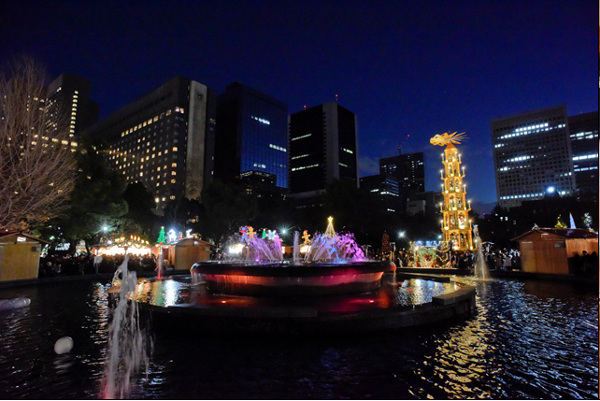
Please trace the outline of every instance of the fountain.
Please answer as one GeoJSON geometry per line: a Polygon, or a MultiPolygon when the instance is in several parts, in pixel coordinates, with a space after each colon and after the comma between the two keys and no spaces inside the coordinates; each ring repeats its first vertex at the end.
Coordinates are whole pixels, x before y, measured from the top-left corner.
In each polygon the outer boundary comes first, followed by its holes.
{"type": "Polygon", "coordinates": [[[185,332],[210,331],[222,334],[243,332],[302,334],[312,332],[321,335],[351,331],[395,329],[432,323],[445,320],[466,318],[475,312],[475,288],[452,282],[446,278],[424,280],[408,276],[400,276],[401,286],[396,275],[383,276],[388,271],[393,271],[390,261],[369,261],[351,234],[336,234],[331,217],[326,232],[311,237],[305,230],[301,241],[299,232],[294,233],[292,254],[287,256],[275,231],[263,231],[261,235],[249,226],[240,228],[240,232],[231,237],[229,259],[193,264],[188,277],[143,280],[132,297],[144,310],[152,315],[153,327],[181,327],[185,332]]]}
{"type": "Polygon", "coordinates": [[[477,279],[484,281],[488,281],[489,274],[486,261],[483,254],[481,238],[479,234],[478,226],[474,225],[473,229],[473,233],[475,241],[477,245],[477,249],[475,255],[475,265],[474,274],[477,279]]]}
{"type": "Polygon", "coordinates": [[[199,274],[212,290],[217,292],[242,295],[317,295],[372,291],[380,287],[383,274],[389,267],[389,263],[368,260],[351,234],[338,235],[333,228],[333,220],[330,216],[327,230],[322,234],[315,234],[313,240],[305,231],[303,248],[304,258],[300,258],[299,232],[294,233],[294,244],[292,263],[284,259],[280,239],[275,231],[263,232],[262,238],[250,227],[241,227],[239,241],[244,245],[244,251],[240,253],[241,259],[236,262],[222,263],[197,263],[192,266],[190,274],[198,280],[199,274]]]}
{"type": "Polygon", "coordinates": [[[136,272],[127,270],[129,256],[127,254],[122,264],[118,267],[112,280],[113,288],[118,288],[118,301],[109,326],[107,357],[101,386],[103,398],[110,399],[121,398],[127,398],[131,391],[131,378],[143,365],[147,370],[149,359],[146,351],[151,344],[146,343],[147,337],[140,325],[138,303],[132,301],[137,288],[138,282],[136,272]]]}

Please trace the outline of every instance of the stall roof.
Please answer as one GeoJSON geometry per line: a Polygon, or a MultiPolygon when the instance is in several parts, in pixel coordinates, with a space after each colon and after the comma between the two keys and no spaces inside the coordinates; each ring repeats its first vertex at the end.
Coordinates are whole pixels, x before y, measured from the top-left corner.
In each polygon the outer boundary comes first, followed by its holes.
{"type": "Polygon", "coordinates": [[[4,230],[0,230],[0,242],[12,242],[14,241],[9,238],[14,235],[16,242],[16,236],[20,236],[25,237],[28,239],[36,241],[42,243],[49,244],[49,242],[32,235],[20,232],[15,230],[11,231],[4,230]]]}
{"type": "Polygon", "coordinates": [[[550,234],[567,239],[579,239],[598,238],[598,234],[592,231],[587,230],[583,229],[561,228],[541,228],[537,227],[512,239],[512,241],[517,241],[533,233],[540,232],[550,234]]]}

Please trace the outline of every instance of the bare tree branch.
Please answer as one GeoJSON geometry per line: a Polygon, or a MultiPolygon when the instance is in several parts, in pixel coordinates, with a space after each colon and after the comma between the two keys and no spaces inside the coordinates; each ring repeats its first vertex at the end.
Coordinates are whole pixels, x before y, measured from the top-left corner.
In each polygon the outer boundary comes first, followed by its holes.
{"type": "Polygon", "coordinates": [[[26,225],[33,226],[59,214],[66,206],[75,178],[75,161],[68,130],[67,117],[62,106],[54,101],[46,99],[46,86],[47,78],[44,68],[31,59],[22,58],[0,72],[0,229],[21,229],[26,225]]]}

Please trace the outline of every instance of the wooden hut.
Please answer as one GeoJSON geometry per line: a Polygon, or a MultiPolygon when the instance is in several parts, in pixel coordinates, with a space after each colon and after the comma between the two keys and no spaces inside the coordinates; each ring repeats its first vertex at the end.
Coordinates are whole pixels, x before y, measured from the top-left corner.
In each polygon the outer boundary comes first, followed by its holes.
{"type": "Polygon", "coordinates": [[[521,268],[522,272],[553,274],[570,274],[569,268],[568,259],[577,254],[582,255],[583,250],[590,254],[593,252],[598,252],[598,234],[584,229],[554,228],[542,228],[534,227],[533,229],[512,239],[519,242],[521,257],[521,268]]]}
{"type": "Polygon", "coordinates": [[[6,281],[30,279],[38,278],[40,257],[42,244],[47,244],[47,242],[36,237],[16,231],[0,231],[0,281],[6,281]]]}
{"type": "Polygon", "coordinates": [[[169,244],[168,249],[168,255],[163,247],[163,256],[165,261],[176,270],[189,270],[194,263],[198,262],[207,261],[210,259],[211,251],[213,244],[194,237],[186,237],[174,243],[169,244]]]}

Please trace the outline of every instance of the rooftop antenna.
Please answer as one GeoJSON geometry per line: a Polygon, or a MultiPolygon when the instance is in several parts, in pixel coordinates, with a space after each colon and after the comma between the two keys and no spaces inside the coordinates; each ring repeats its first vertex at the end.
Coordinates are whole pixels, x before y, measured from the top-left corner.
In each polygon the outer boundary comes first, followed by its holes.
{"type": "Polygon", "coordinates": [[[399,145],[397,145],[398,154],[401,155],[402,153],[402,145],[404,142],[410,138],[410,134],[407,134],[406,137],[402,138],[399,145]]]}
{"type": "Polygon", "coordinates": [[[338,102],[338,94],[335,94],[335,100],[337,104],[338,102]]]}

